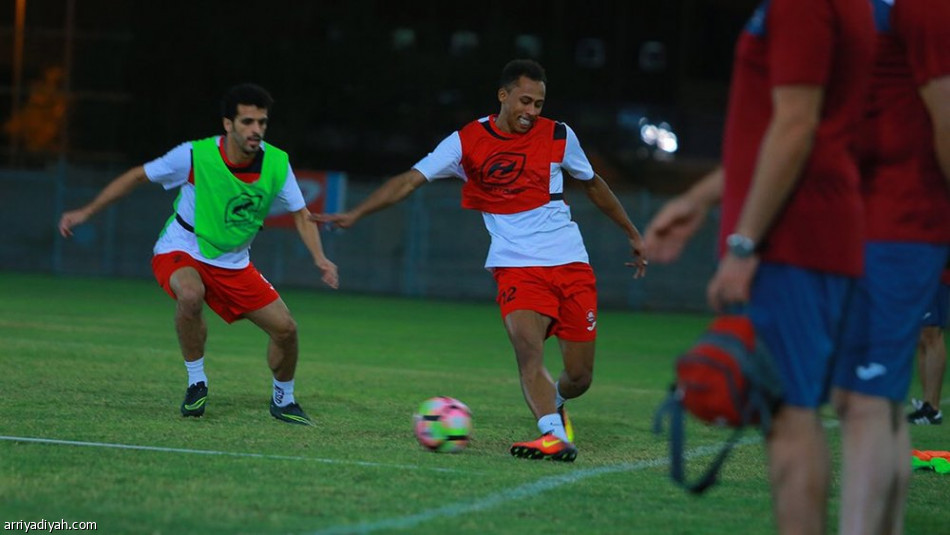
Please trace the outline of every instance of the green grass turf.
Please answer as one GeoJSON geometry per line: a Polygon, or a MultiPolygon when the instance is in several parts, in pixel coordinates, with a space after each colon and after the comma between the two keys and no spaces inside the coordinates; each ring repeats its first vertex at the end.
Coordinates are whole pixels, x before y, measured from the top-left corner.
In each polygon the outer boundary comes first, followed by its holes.
{"type": "MultiPolygon", "coordinates": [[[[312,429],[277,422],[267,412],[271,381],[264,354],[267,337],[247,321],[228,326],[209,312],[206,368],[211,382],[206,417],[184,420],[177,411],[187,383],[173,327],[174,303],[151,281],[63,278],[0,272],[0,436],[66,441],[61,443],[0,439],[0,521],[94,521],[104,533],[531,533],[535,532],[725,534],[773,533],[763,450],[758,442],[739,446],[726,466],[720,484],[700,499],[686,494],[668,482],[665,439],[650,433],[652,416],[672,376],[672,357],[688,346],[709,319],[703,316],[601,311],[594,385],[585,396],[569,404],[581,456],[574,465],[511,459],[506,450],[512,441],[534,438],[537,427],[522,399],[514,359],[494,304],[429,301],[289,289],[281,290],[299,325],[301,352],[295,395],[317,424],[312,429]],[[450,395],[467,402],[474,412],[474,437],[467,451],[454,455],[425,452],[412,437],[411,414],[421,401],[433,395],[450,395]]],[[[907,533],[946,533],[950,518],[946,503],[949,477],[919,471],[913,477],[907,513],[907,533]]],[[[917,449],[950,450],[950,426],[911,428],[917,449]]],[[[689,447],[720,443],[727,433],[691,423],[687,438],[689,447]]],[[[552,341],[547,348],[549,368],[560,371],[558,349],[552,341]]],[[[836,466],[840,465],[838,431],[830,419],[836,466]]],[[[692,474],[709,459],[708,455],[689,462],[692,474]]],[[[830,525],[835,526],[838,499],[830,504],[830,525]]],[[[840,488],[837,467],[833,494],[840,488]]]]}

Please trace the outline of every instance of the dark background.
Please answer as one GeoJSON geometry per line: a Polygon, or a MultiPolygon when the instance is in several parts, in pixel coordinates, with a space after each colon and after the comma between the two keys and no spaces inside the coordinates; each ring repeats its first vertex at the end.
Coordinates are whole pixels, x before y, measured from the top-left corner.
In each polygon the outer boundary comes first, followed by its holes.
{"type": "Polygon", "coordinates": [[[54,141],[31,151],[5,130],[0,149],[9,167],[38,167],[63,158],[73,165],[140,163],[160,155],[179,142],[220,132],[218,98],[232,84],[251,80],[269,89],[276,99],[268,140],[290,152],[295,167],[345,170],[353,176],[385,176],[407,169],[446,135],[476,117],[497,112],[497,78],[505,61],[532,55],[546,67],[549,79],[545,115],[571,124],[602,175],[653,188],[673,176],[690,176],[717,159],[734,40],[757,2],[753,0],[674,0],[583,2],[559,0],[515,2],[261,1],[1,0],[0,27],[0,120],[9,121],[17,85],[21,88],[17,107],[42,106],[44,91],[67,103],[54,141]],[[651,157],[626,119],[641,115],[671,123],[681,147],[673,160],[651,157]],[[25,4],[21,78],[15,79],[15,14],[18,1],[25,4]],[[62,68],[62,80],[43,84],[44,76],[54,68],[62,68]]]}

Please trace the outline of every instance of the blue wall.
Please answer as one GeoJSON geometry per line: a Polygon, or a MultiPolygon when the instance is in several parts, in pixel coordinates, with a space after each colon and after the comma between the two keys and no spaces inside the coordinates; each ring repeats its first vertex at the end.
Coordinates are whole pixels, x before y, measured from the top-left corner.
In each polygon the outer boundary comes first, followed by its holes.
{"type": "MultiPolygon", "coordinates": [[[[150,260],[154,239],[170,214],[175,192],[166,192],[157,186],[143,186],[84,225],[76,228],[73,239],[61,240],[55,227],[63,208],[75,208],[89,201],[101,187],[124,169],[99,170],[55,167],[39,172],[0,171],[0,223],[5,230],[0,245],[0,270],[44,272],[68,276],[108,276],[151,279],[150,260]]],[[[400,204],[361,220],[353,229],[321,233],[328,256],[340,267],[341,290],[424,297],[494,300],[494,280],[483,267],[489,239],[478,213],[459,208],[459,180],[431,183],[400,204]]],[[[589,202],[581,189],[567,189],[566,196],[585,239],[598,282],[601,307],[649,310],[705,311],[705,286],[714,269],[716,214],[705,224],[677,264],[666,266],[652,265],[645,279],[632,280],[630,270],[623,265],[628,259],[627,241],[621,231],[589,202]]],[[[253,244],[252,261],[277,288],[293,286],[325,291],[307,252],[293,230],[273,229],[262,232],[253,244]]],[[[617,192],[618,196],[641,231],[664,200],[642,192],[617,192]]],[[[360,201],[379,184],[380,180],[350,182],[347,188],[347,206],[360,201]]]]}

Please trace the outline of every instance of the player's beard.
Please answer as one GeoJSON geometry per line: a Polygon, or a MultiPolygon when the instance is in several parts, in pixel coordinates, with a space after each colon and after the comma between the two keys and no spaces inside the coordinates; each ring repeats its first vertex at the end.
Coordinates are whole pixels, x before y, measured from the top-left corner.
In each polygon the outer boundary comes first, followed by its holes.
{"type": "Polygon", "coordinates": [[[261,136],[258,138],[245,138],[242,144],[242,149],[246,155],[252,156],[257,153],[261,149],[261,145],[263,140],[261,136]]]}

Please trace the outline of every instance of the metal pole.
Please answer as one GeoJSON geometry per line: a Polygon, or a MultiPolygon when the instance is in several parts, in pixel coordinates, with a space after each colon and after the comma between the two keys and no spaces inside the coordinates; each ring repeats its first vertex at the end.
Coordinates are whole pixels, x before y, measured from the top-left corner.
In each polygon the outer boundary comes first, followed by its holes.
{"type": "MultiPolygon", "coordinates": [[[[13,73],[13,80],[11,110],[11,118],[17,117],[20,108],[23,64],[24,32],[25,20],[26,0],[16,0],[15,17],[14,42],[13,73]]],[[[19,141],[18,136],[14,135],[11,140],[11,163],[15,161],[19,151],[19,141]]]]}
{"type": "MultiPolygon", "coordinates": [[[[66,108],[61,126],[60,147],[55,189],[54,229],[60,215],[65,210],[67,191],[67,157],[69,145],[69,119],[72,106],[71,89],[71,76],[73,49],[73,37],[75,22],[75,0],[67,0],[67,12],[65,24],[64,47],[64,65],[63,90],[66,100],[66,108]]],[[[63,273],[63,238],[55,232],[51,260],[52,271],[57,274],[63,273]]]]}
{"type": "Polygon", "coordinates": [[[64,62],[63,91],[66,107],[61,125],[60,156],[61,161],[65,161],[69,148],[70,143],[69,128],[73,102],[71,90],[71,75],[73,60],[73,45],[75,25],[75,0],[67,0],[67,9],[65,25],[64,44],[64,62]]]}

